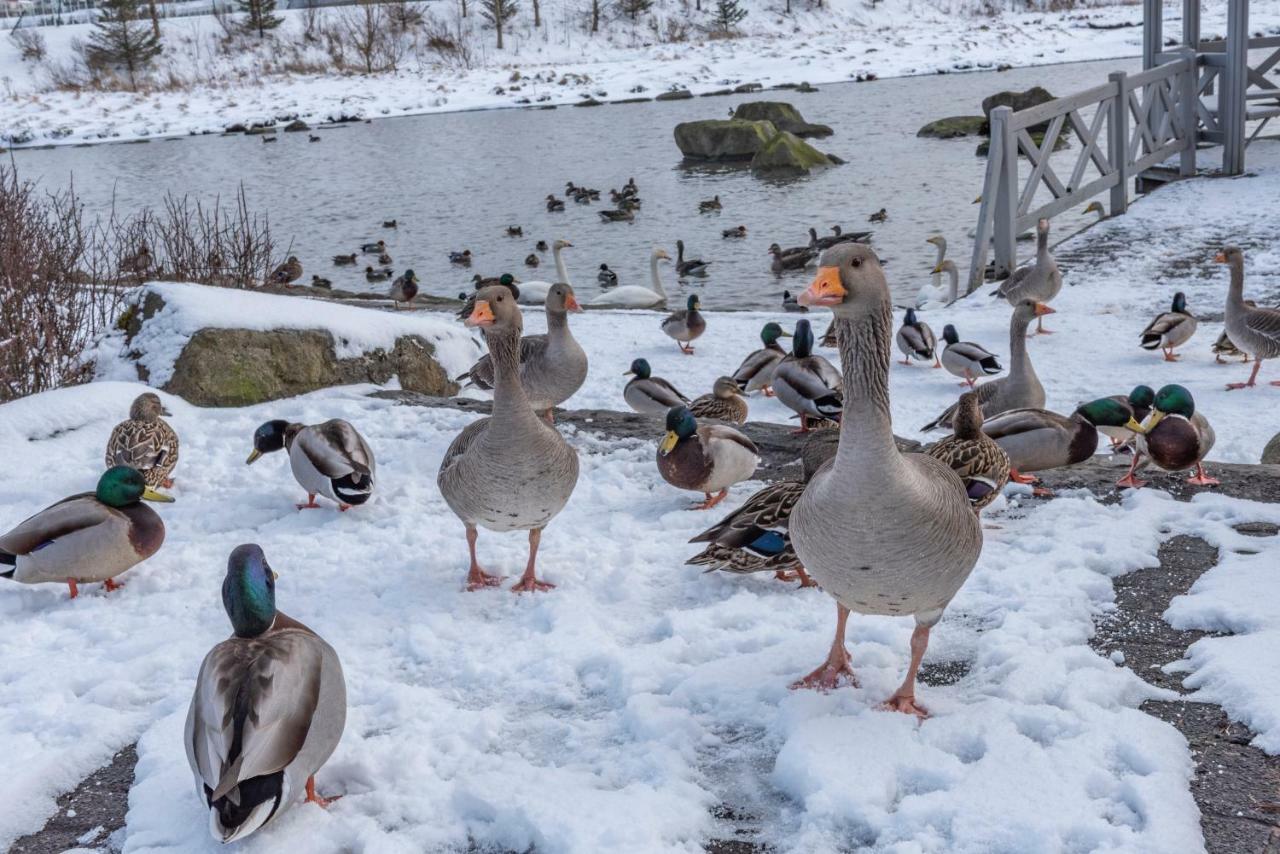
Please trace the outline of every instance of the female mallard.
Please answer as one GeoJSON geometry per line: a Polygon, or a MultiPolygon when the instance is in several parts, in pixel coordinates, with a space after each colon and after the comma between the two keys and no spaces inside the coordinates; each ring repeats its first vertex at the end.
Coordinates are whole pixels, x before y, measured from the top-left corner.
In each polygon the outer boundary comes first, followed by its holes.
{"type": "Polygon", "coordinates": [[[303,275],[303,267],[296,256],[289,256],[285,263],[276,267],[271,273],[268,281],[273,284],[288,285],[297,280],[303,275]]]}
{"type": "Polygon", "coordinates": [[[482,328],[493,360],[495,377],[492,416],[475,420],[459,433],[447,450],[438,472],[437,485],[449,506],[465,526],[470,558],[467,590],[497,585],[501,579],[484,571],[476,559],[477,526],[499,531],[528,530],[529,560],[522,578],[511,588],[513,592],[530,592],[550,589],[555,586],[536,577],[536,558],[542,530],[566,505],[576,485],[579,469],[577,453],[554,428],[535,415],[521,383],[519,367],[522,316],[514,296],[500,285],[480,290],[467,325],[482,328]]]}
{"type": "Polygon", "coordinates": [[[706,320],[700,311],[700,299],[696,293],[688,296],[686,309],[673,311],[661,324],[662,332],[677,342],[682,352],[691,356],[695,351],[690,343],[706,331],[706,320]]]}
{"type": "MultiPolygon", "coordinates": [[[[1127,408],[1133,421],[1140,424],[1149,414],[1155,395],[1154,389],[1146,385],[1138,385],[1127,395],[1113,395],[1109,399],[1127,408]]],[[[1129,443],[1136,435],[1135,431],[1127,420],[1125,426],[1119,427],[1100,423],[1096,424],[1099,430],[1110,438],[1113,449],[1129,443]]]]}
{"type": "Polygon", "coordinates": [[[741,388],[732,377],[722,376],[715,380],[712,393],[703,395],[695,399],[689,408],[695,418],[716,420],[735,423],[741,425],[748,419],[748,404],[741,394],[741,388]]]}
{"type": "Polygon", "coordinates": [[[844,641],[845,624],[851,609],[866,614],[914,616],[916,624],[911,640],[911,661],[904,681],[883,707],[924,717],[927,713],[915,698],[915,680],[932,629],[970,573],[982,549],[982,530],[959,476],[941,461],[922,454],[901,454],[892,433],[888,390],[892,332],[892,303],[879,260],[871,247],[850,242],[825,251],[816,280],[800,298],[806,304],[833,308],[843,371],[843,395],[847,412],[841,422],[838,448],[834,461],[817,472],[792,510],[789,526],[797,557],[822,589],[837,600],[837,630],[826,662],[796,686],[832,687],[853,674],[844,641]]]}
{"type": "Polygon", "coordinates": [[[699,213],[719,211],[723,208],[718,194],[711,199],[703,200],[699,202],[699,213]]]}
{"type": "Polygon", "coordinates": [[[1003,370],[996,356],[976,343],[960,341],[954,325],[948,323],[944,328],[944,339],[946,345],[941,356],[942,365],[949,372],[963,379],[962,385],[973,387],[978,377],[995,375],[1003,370]]]}
{"type": "Polygon", "coordinates": [[[874,223],[882,223],[886,222],[888,218],[888,214],[886,208],[882,208],[868,216],[868,221],[874,223]]]}
{"type": "Polygon", "coordinates": [[[1198,324],[1197,319],[1187,311],[1184,292],[1175,293],[1170,311],[1159,314],[1142,332],[1140,345],[1143,349],[1154,350],[1158,348],[1162,350],[1166,361],[1177,361],[1178,357],[1173,353],[1174,349],[1189,340],[1196,331],[1198,324]]]}
{"type": "Polygon", "coordinates": [[[159,515],[139,501],[171,502],[175,499],[151,490],[140,471],[124,466],[113,466],[100,477],[95,492],[69,496],[34,515],[0,537],[0,575],[21,583],[67,583],[71,598],[78,596],[78,583],[104,582],[108,592],[120,586],[112,579],[154,554],[165,540],[165,527],[159,515]]]}
{"type": "Polygon", "coordinates": [[[635,411],[644,414],[666,414],[673,406],[688,405],[691,401],[664,378],[651,376],[651,368],[646,359],[634,359],[629,370],[623,375],[634,376],[626,385],[623,392],[624,401],[635,411]]]}
{"type": "MultiPolygon", "coordinates": [[[[1048,242],[1050,224],[1048,219],[1042,217],[1037,224],[1037,254],[1032,264],[1019,267],[998,288],[994,295],[1005,298],[1015,309],[1025,301],[1047,304],[1053,300],[1062,288],[1062,277],[1055,260],[1049,249],[1048,242]]],[[[1042,315],[1037,315],[1037,334],[1052,334],[1042,327],[1042,315]]]]}
{"type": "Polygon", "coordinates": [[[699,425],[688,407],[676,406],[668,412],[666,420],[667,433],[659,445],[656,464],[664,480],[679,488],[704,493],[705,500],[689,509],[704,510],[713,507],[726,497],[730,486],[752,477],[759,463],[759,450],[746,436],[731,427],[720,425],[699,425]]]}
{"type": "MultiPolygon", "coordinates": [[[[1249,354],[1242,351],[1231,341],[1225,327],[1211,348],[1215,356],[1215,363],[1224,364],[1222,356],[1233,357],[1242,357],[1243,362],[1249,362],[1249,354]]],[[[1254,301],[1246,299],[1245,303],[1251,307],[1255,305],[1254,301]]]]}
{"type": "Polygon", "coordinates": [[[745,392],[762,391],[767,396],[773,396],[771,384],[775,367],[786,355],[786,351],[777,343],[780,337],[791,337],[789,333],[785,333],[779,324],[771,321],[762,327],[760,338],[764,346],[748,355],[731,377],[745,392]]]}
{"type": "Polygon", "coordinates": [[[700,259],[684,259],[684,240],[676,240],[677,252],[676,269],[678,277],[697,276],[705,276],[708,267],[711,262],[704,261],[700,259]]]}
{"type": "Polygon", "coordinates": [[[357,253],[353,253],[348,255],[337,255],[333,256],[333,263],[337,266],[342,266],[353,265],[357,263],[357,253]]]}
{"type": "Polygon", "coordinates": [[[1220,481],[1207,475],[1202,460],[1211,450],[1216,440],[1215,432],[1203,414],[1197,411],[1191,393],[1181,385],[1171,384],[1163,387],[1156,393],[1151,412],[1142,425],[1136,437],[1137,452],[1128,473],[1118,484],[1135,488],[1145,485],[1134,476],[1143,455],[1159,468],[1170,472],[1183,471],[1194,467],[1195,473],[1187,479],[1187,483],[1204,486],[1218,485],[1220,481]]]}
{"type": "Polygon", "coordinates": [[[340,662],[332,647],[308,627],[275,609],[275,574],[258,545],[245,543],[232,550],[222,588],[222,600],[233,629],[232,636],[213,647],[202,662],[186,720],[184,741],[197,792],[209,809],[209,832],[221,844],[244,839],[281,815],[301,798],[324,807],[332,801],[316,795],[314,777],[337,747],[344,729],[347,709],[345,680],[340,662]]]}
{"type": "MultiPolygon", "coordinates": [[[[1280,309],[1254,306],[1243,298],[1244,263],[1243,250],[1238,247],[1230,246],[1225,248],[1214,257],[1217,262],[1230,265],[1230,281],[1225,309],[1225,331],[1233,343],[1240,351],[1253,356],[1255,361],[1249,378],[1246,382],[1228,384],[1228,390],[1253,387],[1263,360],[1280,357],[1280,309]]],[[[1280,385],[1280,380],[1275,380],[1270,385],[1280,385]]]]}
{"type": "Polygon", "coordinates": [[[970,391],[961,395],[954,420],[954,434],[926,449],[926,454],[947,464],[962,480],[972,509],[977,513],[991,503],[1002,491],[1010,476],[1010,459],[1004,451],[983,429],[984,423],[976,392],[970,391]]]}
{"type": "Polygon", "coordinates": [[[108,440],[105,456],[106,467],[128,466],[142,473],[147,485],[153,488],[172,488],[173,482],[170,476],[178,461],[179,441],[176,432],[160,416],[171,415],[155,393],[147,392],[138,396],[132,403],[128,419],[115,426],[108,440]]]}
{"type": "Polygon", "coordinates": [[[398,310],[404,304],[410,303],[417,295],[419,291],[419,280],[412,269],[408,269],[393,281],[389,293],[394,305],[398,310]]]}
{"type": "Polygon", "coordinates": [[[365,440],[351,424],[341,419],[332,419],[320,424],[307,426],[282,420],[267,421],[256,430],[253,439],[254,448],[245,463],[250,465],[265,454],[287,448],[291,469],[296,480],[307,492],[307,503],[297,505],[298,509],[317,508],[316,495],[322,495],[336,502],[342,511],[367,502],[373,491],[376,469],[375,459],[365,440]]]}
{"type": "Polygon", "coordinates": [[[546,196],[546,208],[548,212],[563,212],[565,209],[565,202],[553,195],[550,194],[546,196]]]}
{"type": "Polygon", "coordinates": [[[901,364],[909,366],[912,359],[927,362],[933,359],[935,368],[941,367],[937,352],[935,336],[928,324],[917,319],[914,308],[907,308],[903,322],[896,334],[896,342],[904,357],[901,364]]]}
{"type": "Polygon", "coordinates": [[[808,319],[801,319],[796,323],[792,352],[775,365],[772,385],[778,399],[800,416],[801,426],[797,433],[808,432],[810,419],[839,419],[842,410],[840,373],[827,359],[812,353],[813,335],[808,319]]]}

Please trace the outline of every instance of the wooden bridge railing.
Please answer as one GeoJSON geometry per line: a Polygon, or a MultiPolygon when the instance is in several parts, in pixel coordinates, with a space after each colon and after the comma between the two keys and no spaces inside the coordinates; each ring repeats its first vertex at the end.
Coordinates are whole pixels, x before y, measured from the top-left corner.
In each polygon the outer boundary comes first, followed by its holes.
{"type": "Polygon", "coordinates": [[[1016,236],[1034,226],[1038,219],[1056,215],[1105,192],[1109,193],[1109,209],[1112,216],[1127,210],[1130,179],[1178,154],[1180,176],[1195,174],[1197,130],[1201,116],[1199,58],[1190,48],[1162,55],[1162,64],[1138,74],[1112,73],[1106,84],[1014,113],[1008,106],[992,110],[987,168],[967,288],[971,292],[984,281],[989,245],[993,246],[996,278],[1007,276],[1016,266],[1016,236]],[[1080,147],[1069,175],[1058,171],[1063,162],[1053,163],[1054,150],[1063,136],[1072,137],[1080,147]],[[1048,123],[1040,143],[1033,138],[1031,128],[1048,123]],[[1050,199],[1033,207],[1041,187],[1047,188],[1050,199]],[[1020,160],[1023,156],[1030,167],[1021,178],[1020,160]]]}

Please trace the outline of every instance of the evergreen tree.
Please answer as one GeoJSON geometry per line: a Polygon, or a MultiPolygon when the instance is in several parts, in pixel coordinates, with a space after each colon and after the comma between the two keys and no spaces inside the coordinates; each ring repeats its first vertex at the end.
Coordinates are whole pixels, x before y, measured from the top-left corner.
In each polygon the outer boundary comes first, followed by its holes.
{"type": "Polygon", "coordinates": [[[740,6],[739,0],[716,0],[716,7],[713,19],[717,27],[721,32],[728,33],[747,16],[748,12],[740,6]]]}
{"type": "Polygon", "coordinates": [[[485,18],[494,24],[497,34],[497,49],[503,49],[503,37],[505,24],[515,16],[518,10],[517,0],[482,0],[482,13],[485,18]]]}
{"type": "Polygon", "coordinates": [[[266,31],[275,29],[283,22],[283,18],[275,14],[276,10],[276,0],[236,0],[239,11],[246,15],[241,24],[242,30],[247,33],[256,33],[260,39],[265,37],[266,31]]]}
{"type": "Polygon", "coordinates": [[[137,88],[137,74],[147,67],[162,51],[160,39],[145,20],[140,8],[139,0],[104,0],[84,52],[90,65],[122,68],[127,71],[131,88],[137,88]]]}
{"type": "Polygon", "coordinates": [[[643,14],[651,9],[653,4],[653,0],[620,0],[618,8],[634,22],[639,15],[643,14]]]}

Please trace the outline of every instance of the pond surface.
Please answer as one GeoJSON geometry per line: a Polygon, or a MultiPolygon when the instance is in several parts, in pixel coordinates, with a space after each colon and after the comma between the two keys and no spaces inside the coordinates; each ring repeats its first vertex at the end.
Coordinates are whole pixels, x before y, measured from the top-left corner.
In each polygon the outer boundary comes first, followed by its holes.
{"type": "MultiPolygon", "coordinates": [[[[322,141],[311,144],[306,133],[282,133],[273,145],[243,134],[13,152],[21,174],[54,189],[72,178],[89,209],[105,209],[114,195],[118,211],[160,204],[166,192],[230,199],[243,181],[251,208],[268,214],[277,242],[301,258],[307,282],[316,273],[349,290],[384,290],[385,283],[369,284],[360,271],[332,266],[331,255],[356,251],[361,243],[385,238],[396,270],[414,268],[428,293],[450,296],[470,287],[470,276],[511,271],[524,280],[555,278],[550,252],[536,271],[523,266],[537,239],[568,238],[574,245],[565,255],[571,281],[583,298],[598,293],[595,273],[602,261],[618,272],[621,284],[649,284],[649,250],[659,244],[675,256],[675,240],[682,237],[690,255],[712,261],[707,278],[677,283],[673,268],[662,267],[671,303],[696,288],[706,309],[777,308],[783,288],[803,289],[808,274],[772,275],[768,244],[807,244],[807,228],[874,229],[874,245],[888,264],[889,280],[899,302],[911,299],[928,277],[935,251],[924,239],[941,232],[962,271],[966,271],[986,160],[975,156],[976,138],[942,141],[916,138],[918,127],[938,117],[979,113],[981,98],[996,91],[1042,85],[1058,96],[1103,83],[1109,70],[1137,71],[1137,59],[829,85],[809,95],[787,91],[598,107],[470,112],[390,119],[315,131],[322,141]],[[744,167],[683,165],[671,132],[679,121],[725,117],[740,102],[766,99],[789,100],[810,120],[833,126],[836,135],[813,143],[848,163],[793,181],[755,179],[744,167]],[[609,206],[607,191],[635,177],[643,203],[634,223],[603,223],[597,212],[609,206]],[[562,194],[567,180],[602,190],[605,201],[548,214],[543,201],[548,193],[562,194]],[[448,252],[470,248],[475,260],[470,271],[449,265],[448,252]],[[698,201],[719,194],[724,208],[717,214],[698,214],[698,201]],[[721,230],[745,224],[746,240],[723,240],[721,230]],[[890,213],[887,223],[870,226],[867,215],[883,207],[890,213]],[[524,238],[505,237],[506,225],[522,225],[524,238]],[[381,228],[390,218],[399,221],[395,230],[381,228]]],[[[1075,211],[1055,221],[1058,238],[1083,220],[1075,211]]]]}

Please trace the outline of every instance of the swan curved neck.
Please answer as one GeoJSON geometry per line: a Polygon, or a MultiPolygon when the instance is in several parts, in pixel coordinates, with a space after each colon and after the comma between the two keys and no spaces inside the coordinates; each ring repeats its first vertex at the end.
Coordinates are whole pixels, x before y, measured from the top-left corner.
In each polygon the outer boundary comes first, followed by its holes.
{"type": "Polygon", "coordinates": [[[935,245],[937,254],[935,266],[940,266],[945,259],[947,248],[945,240],[939,238],[935,245]]]}
{"type": "Polygon", "coordinates": [[[959,296],[959,276],[957,266],[953,263],[949,263],[945,266],[945,270],[949,278],[949,299],[954,302],[959,296]]]}
{"type": "Polygon", "coordinates": [[[571,285],[565,264],[562,255],[563,248],[557,245],[553,250],[553,256],[557,274],[558,280],[560,282],[571,285]]]}
{"type": "Polygon", "coordinates": [[[658,268],[659,262],[659,257],[651,257],[651,277],[653,290],[665,300],[667,295],[661,281],[658,268]]]}

